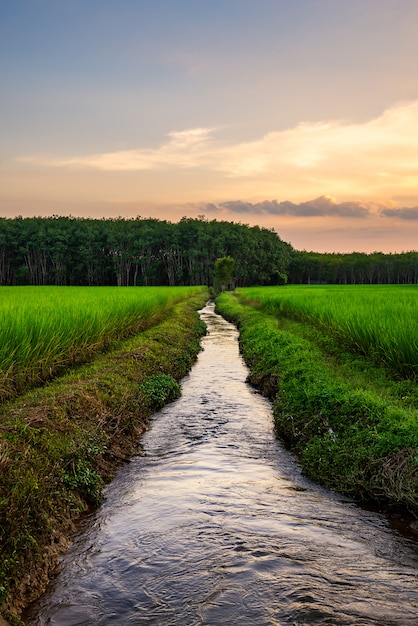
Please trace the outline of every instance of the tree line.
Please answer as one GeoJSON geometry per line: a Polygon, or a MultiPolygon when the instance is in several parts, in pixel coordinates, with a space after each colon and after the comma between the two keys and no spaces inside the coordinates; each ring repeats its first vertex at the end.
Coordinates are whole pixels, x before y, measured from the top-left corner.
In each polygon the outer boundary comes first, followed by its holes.
{"type": "Polygon", "coordinates": [[[233,260],[232,286],[321,283],[350,284],[418,284],[418,251],[397,254],[371,253],[320,253],[295,250],[272,230],[238,223],[185,217],[176,223],[152,218],[121,218],[99,219],[53,216],[54,217],[0,218],[0,285],[138,286],[143,285],[212,285],[216,279],[214,272],[217,259],[229,257],[233,260]]]}
{"type": "Polygon", "coordinates": [[[418,251],[414,251],[396,254],[387,254],[379,252],[374,252],[369,254],[356,252],[343,254],[329,253],[319,253],[303,251],[293,251],[288,270],[288,282],[294,284],[319,284],[323,283],[342,284],[418,284],[418,251]]]}
{"type": "Polygon", "coordinates": [[[209,221],[204,218],[183,218],[177,223],[151,218],[117,219],[96,219],[53,216],[54,217],[0,218],[0,285],[136,286],[145,285],[212,285],[216,260],[221,257],[234,258],[234,284],[238,286],[277,284],[282,281],[290,262],[292,247],[281,240],[273,230],[225,221],[209,221]]]}

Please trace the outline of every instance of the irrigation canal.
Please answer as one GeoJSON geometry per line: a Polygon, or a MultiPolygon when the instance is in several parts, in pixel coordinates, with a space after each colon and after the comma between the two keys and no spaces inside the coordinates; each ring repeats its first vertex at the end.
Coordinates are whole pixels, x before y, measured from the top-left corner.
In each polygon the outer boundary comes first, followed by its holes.
{"type": "Polygon", "coordinates": [[[418,549],[415,543],[398,534],[380,514],[359,509],[351,501],[315,485],[304,478],[291,455],[275,439],[270,404],[245,383],[247,371],[239,355],[236,328],[219,317],[208,304],[201,314],[209,329],[196,365],[184,382],[182,397],[155,416],[152,426],[143,439],[143,454],[121,470],[107,490],[105,502],[97,513],[87,520],[61,563],[58,574],[48,590],[27,617],[26,624],[70,626],[92,624],[186,626],[231,624],[250,625],[404,625],[418,625],[418,549]]]}

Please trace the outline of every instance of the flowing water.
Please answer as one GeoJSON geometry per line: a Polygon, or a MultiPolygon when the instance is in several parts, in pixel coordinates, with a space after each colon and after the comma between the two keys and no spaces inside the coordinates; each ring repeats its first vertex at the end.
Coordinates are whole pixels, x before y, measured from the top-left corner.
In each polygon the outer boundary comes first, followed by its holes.
{"type": "Polygon", "coordinates": [[[182,397],[156,415],[149,431],[143,437],[143,454],[124,467],[106,491],[106,499],[98,512],[87,521],[63,559],[56,578],[42,599],[32,609],[27,624],[70,626],[90,624],[216,626],[224,623],[248,625],[418,625],[418,553],[416,544],[392,530],[384,516],[359,509],[351,501],[305,480],[291,455],[275,439],[270,404],[245,383],[247,370],[239,355],[236,328],[215,314],[210,304],[201,313],[209,328],[198,362],[184,382],[182,397]]]}

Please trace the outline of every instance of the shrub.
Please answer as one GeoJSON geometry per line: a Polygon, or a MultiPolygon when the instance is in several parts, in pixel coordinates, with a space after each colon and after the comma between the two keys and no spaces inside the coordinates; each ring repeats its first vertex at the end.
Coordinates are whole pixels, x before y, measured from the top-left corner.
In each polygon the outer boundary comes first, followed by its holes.
{"type": "Polygon", "coordinates": [[[168,403],[180,397],[181,389],[179,384],[171,375],[165,374],[155,374],[157,375],[150,376],[143,382],[140,388],[146,398],[147,403],[150,409],[154,411],[158,410],[168,403]]]}

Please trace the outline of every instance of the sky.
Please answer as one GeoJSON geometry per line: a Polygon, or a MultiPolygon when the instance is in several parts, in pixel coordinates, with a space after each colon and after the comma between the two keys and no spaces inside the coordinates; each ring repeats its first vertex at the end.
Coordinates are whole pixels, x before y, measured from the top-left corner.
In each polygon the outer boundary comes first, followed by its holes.
{"type": "Polygon", "coordinates": [[[271,228],[296,248],[324,252],[401,252],[418,248],[418,0],[51,0],[0,0],[0,217],[65,215],[99,218],[142,216],[177,221],[183,216],[239,222],[271,228]]]}

